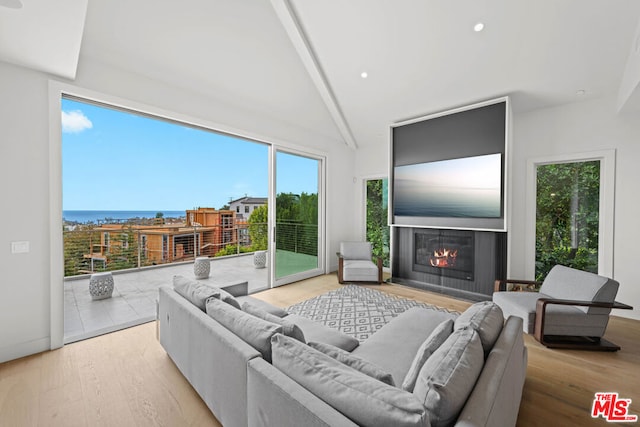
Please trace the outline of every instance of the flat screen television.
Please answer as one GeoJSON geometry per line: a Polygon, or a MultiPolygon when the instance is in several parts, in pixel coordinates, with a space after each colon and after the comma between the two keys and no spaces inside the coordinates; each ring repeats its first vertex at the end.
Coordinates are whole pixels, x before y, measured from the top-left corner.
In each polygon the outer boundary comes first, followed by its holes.
{"type": "Polygon", "coordinates": [[[396,166],[394,170],[393,212],[395,216],[418,217],[483,218],[500,218],[502,214],[502,199],[501,195],[502,179],[502,153],[396,166]]]}
{"type": "Polygon", "coordinates": [[[509,117],[508,98],[504,97],[395,124],[391,128],[390,163],[390,225],[416,227],[506,231],[506,206],[507,141],[509,117]]]}

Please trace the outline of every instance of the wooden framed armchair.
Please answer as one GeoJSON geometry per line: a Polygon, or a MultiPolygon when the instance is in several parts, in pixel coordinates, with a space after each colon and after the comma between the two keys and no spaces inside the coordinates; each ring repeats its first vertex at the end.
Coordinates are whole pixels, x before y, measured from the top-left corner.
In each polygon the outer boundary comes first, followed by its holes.
{"type": "Polygon", "coordinates": [[[372,244],[369,242],[340,242],[340,252],[337,253],[338,259],[338,280],[342,285],[346,282],[369,282],[382,283],[382,259],[377,258],[375,264],[372,260],[372,244]]]}
{"type": "Polygon", "coordinates": [[[620,347],[602,338],[608,324],[610,312],[612,308],[629,309],[633,307],[614,301],[620,284],[610,278],[556,264],[551,270],[543,282],[523,280],[496,280],[493,300],[502,309],[505,319],[510,315],[522,317],[524,331],[533,335],[540,342],[547,347],[585,349],[607,351],[618,351],[620,347]]]}

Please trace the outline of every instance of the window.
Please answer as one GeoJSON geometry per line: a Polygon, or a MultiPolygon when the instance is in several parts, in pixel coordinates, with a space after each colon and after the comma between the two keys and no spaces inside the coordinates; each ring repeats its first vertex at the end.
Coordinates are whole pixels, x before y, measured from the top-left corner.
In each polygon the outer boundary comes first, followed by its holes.
{"type": "Polygon", "coordinates": [[[559,264],[594,273],[598,272],[599,197],[600,193],[600,161],[585,161],[584,162],[556,163],[537,166],[536,175],[536,245],[535,274],[536,280],[542,280],[554,265],[559,264]]]}
{"type": "Polygon", "coordinates": [[[609,277],[613,277],[613,227],[615,168],[615,150],[604,150],[595,152],[561,155],[546,158],[532,159],[528,161],[527,176],[527,206],[531,206],[526,217],[526,277],[542,281],[553,265],[561,264],[609,277]]]}
{"type": "Polygon", "coordinates": [[[366,181],[366,240],[372,243],[374,255],[383,259],[383,267],[390,267],[390,232],[388,224],[388,178],[381,179],[372,179],[366,181]]]}
{"type": "Polygon", "coordinates": [[[247,205],[245,207],[245,213],[249,213],[250,211],[250,207],[251,206],[247,205]]]}

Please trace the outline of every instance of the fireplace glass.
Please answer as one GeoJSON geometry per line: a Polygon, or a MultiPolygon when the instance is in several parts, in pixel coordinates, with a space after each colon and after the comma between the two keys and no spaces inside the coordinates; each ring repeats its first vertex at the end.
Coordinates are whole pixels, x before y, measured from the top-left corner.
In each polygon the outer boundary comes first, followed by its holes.
{"type": "Polygon", "coordinates": [[[459,230],[425,229],[414,233],[414,270],[436,275],[472,281],[474,280],[474,254],[475,248],[473,231],[459,230]]]}

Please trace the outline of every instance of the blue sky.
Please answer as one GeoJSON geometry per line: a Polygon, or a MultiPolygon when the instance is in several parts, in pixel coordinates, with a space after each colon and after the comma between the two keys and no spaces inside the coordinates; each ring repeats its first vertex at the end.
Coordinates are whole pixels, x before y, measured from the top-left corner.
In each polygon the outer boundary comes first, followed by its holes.
{"type": "MultiPolygon", "coordinates": [[[[198,207],[220,208],[231,200],[245,196],[268,197],[268,149],[266,145],[149,118],[63,98],[62,107],[63,210],[183,210],[198,207]]],[[[290,155],[279,155],[277,159],[279,172],[277,192],[317,193],[317,161],[290,155]]]]}

